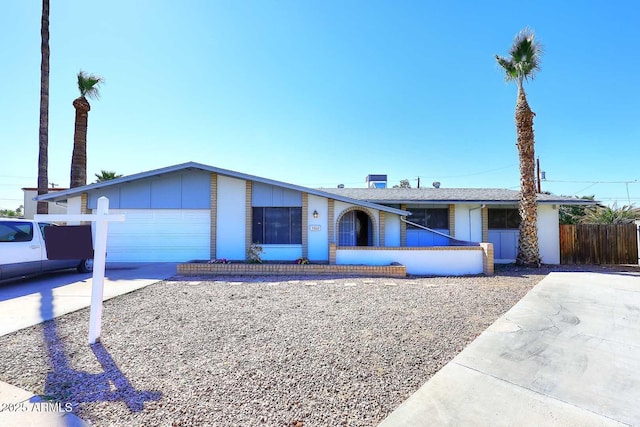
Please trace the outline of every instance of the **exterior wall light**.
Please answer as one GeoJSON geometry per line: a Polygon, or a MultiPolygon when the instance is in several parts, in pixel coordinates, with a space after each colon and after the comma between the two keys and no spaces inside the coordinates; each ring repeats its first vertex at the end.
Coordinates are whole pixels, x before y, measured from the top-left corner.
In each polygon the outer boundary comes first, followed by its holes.
{"type": "Polygon", "coordinates": [[[313,214],[312,214],[314,219],[317,219],[319,216],[319,212],[318,214],[317,210],[314,210],[313,214]]]}

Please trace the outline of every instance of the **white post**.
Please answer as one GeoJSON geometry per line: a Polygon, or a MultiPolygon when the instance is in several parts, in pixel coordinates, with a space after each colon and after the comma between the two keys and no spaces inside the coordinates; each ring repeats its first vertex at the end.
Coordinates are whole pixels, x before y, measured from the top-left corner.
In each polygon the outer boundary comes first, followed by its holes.
{"type": "Polygon", "coordinates": [[[104,196],[97,199],[97,210],[96,215],[86,214],[57,215],[55,214],[36,214],[33,218],[37,221],[63,221],[68,223],[71,221],[90,221],[95,223],[94,259],[89,331],[89,343],[94,344],[100,340],[102,315],[103,303],[102,305],[106,260],[107,225],[109,221],[125,221],[125,217],[121,214],[109,215],[109,200],[104,196]]]}
{"type": "Polygon", "coordinates": [[[106,245],[107,229],[108,223],[106,219],[100,219],[100,216],[108,215],[109,207],[109,200],[105,197],[100,197],[97,201],[97,217],[95,223],[95,236],[94,251],[93,274],[91,302],[89,332],[89,343],[94,344],[100,340],[101,330],[101,324],[103,305],[103,294],[106,258],[106,245]]]}
{"type": "Polygon", "coordinates": [[[635,222],[637,229],[637,236],[638,254],[638,264],[640,267],[640,220],[636,220],[635,222]]]}

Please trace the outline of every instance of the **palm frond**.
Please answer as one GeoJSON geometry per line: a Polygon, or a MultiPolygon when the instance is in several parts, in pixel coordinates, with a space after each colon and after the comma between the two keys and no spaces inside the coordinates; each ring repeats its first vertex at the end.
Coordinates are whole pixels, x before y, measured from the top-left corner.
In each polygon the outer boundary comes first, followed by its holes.
{"type": "Polygon", "coordinates": [[[523,80],[532,80],[540,69],[540,65],[543,49],[540,43],[535,40],[535,33],[530,28],[526,27],[517,34],[509,51],[509,59],[496,55],[497,63],[506,71],[506,81],[516,80],[521,84],[523,80]]]}
{"type": "Polygon", "coordinates": [[[87,97],[93,99],[99,99],[100,95],[99,88],[100,84],[104,83],[104,78],[93,74],[87,74],[81,70],[78,74],[78,87],[81,97],[87,97]]]}
{"type": "Polygon", "coordinates": [[[511,81],[517,79],[517,70],[513,62],[513,61],[495,54],[497,63],[504,69],[505,73],[505,77],[506,81],[511,81]]]}

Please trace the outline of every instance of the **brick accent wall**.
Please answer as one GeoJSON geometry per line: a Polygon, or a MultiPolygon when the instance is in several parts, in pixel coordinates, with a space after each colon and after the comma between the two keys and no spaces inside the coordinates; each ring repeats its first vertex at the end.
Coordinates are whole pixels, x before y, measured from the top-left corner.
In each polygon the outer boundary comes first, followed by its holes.
{"type": "MultiPolygon", "coordinates": [[[[407,245],[407,237],[406,230],[407,232],[406,226],[407,226],[405,222],[401,221],[400,226],[400,246],[402,247],[406,247],[407,245]]],[[[406,210],[407,205],[405,204],[401,204],[400,209],[402,210],[406,210]]]]}
{"type": "Polygon", "coordinates": [[[184,263],[177,266],[177,273],[181,275],[254,275],[267,276],[271,275],[300,276],[335,275],[377,277],[389,277],[402,278],[406,277],[406,268],[401,265],[375,266],[366,266],[311,264],[304,265],[292,264],[219,264],[197,263],[184,263]]]}
{"type": "Polygon", "coordinates": [[[493,244],[489,243],[481,243],[480,245],[482,248],[484,253],[483,258],[483,273],[486,275],[493,275],[495,271],[494,270],[494,249],[493,244]]]}
{"type": "Polygon", "coordinates": [[[335,265],[336,263],[336,255],[337,245],[334,243],[330,243],[329,246],[329,264],[331,265],[335,265]]]}
{"type": "Polygon", "coordinates": [[[379,246],[386,246],[385,235],[385,212],[381,211],[379,211],[379,231],[380,229],[379,236],[379,246]]]}
{"type": "Polygon", "coordinates": [[[455,237],[455,205],[453,204],[449,204],[448,216],[449,218],[449,235],[453,237],[455,237]]]}
{"type": "Polygon", "coordinates": [[[82,193],[81,196],[81,214],[88,214],[90,213],[88,209],[88,194],[86,193],[82,193]]]}
{"type": "Polygon", "coordinates": [[[328,216],[327,220],[328,222],[327,226],[328,234],[328,239],[329,243],[336,243],[335,234],[335,203],[334,199],[328,199],[328,216]]]}
{"type": "Polygon", "coordinates": [[[217,258],[216,252],[217,244],[217,174],[210,174],[210,223],[211,221],[210,230],[210,256],[212,260],[217,258]]]}
{"type": "Polygon", "coordinates": [[[245,207],[245,251],[248,250],[252,242],[252,181],[246,181],[245,207]]]}
{"type": "Polygon", "coordinates": [[[308,223],[309,212],[308,193],[302,193],[302,257],[308,258],[308,234],[309,230],[308,223]]]}
{"type": "Polygon", "coordinates": [[[482,235],[482,242],[488,242],[488,209],[485,205],[485,207],[481,209],[482,235]]]}

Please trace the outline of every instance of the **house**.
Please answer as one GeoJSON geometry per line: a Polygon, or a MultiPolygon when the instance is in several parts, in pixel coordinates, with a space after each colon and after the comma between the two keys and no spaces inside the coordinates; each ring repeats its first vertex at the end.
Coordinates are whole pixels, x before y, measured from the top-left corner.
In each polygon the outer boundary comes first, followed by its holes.
{"type": "MultiPolygon", "coordinates": [[[[110,212],[126,214],[126,222],[109,224],[108,256],[110,261],[168,261],[207,260],[217,258],[245,260],[247,247],[253,242],[260,242],[264,250],[263,260],[293,260],[303,257],[322,262],[329,262],[329,236],[335,233],[336,219],[367,216],[369,226],[358,235],[358,243],[373,246],[399,245],[399,233],[384,233],[386,223],[399,230],[400,217],[410,214],[400,209],[352,199],[318,190],[201,164],[190,162],[41,196],[37,199],[67,204],[67,213],[86,213],[96,209],[98,197],[105,196],[110,200],[110,212]]],[[[342,233],[356,235],[355,222],[350,230],[343,229],[342,233]]]]}
{"type": "MultiPolygon", "coordinates": [[[[516,258],[520,219],[518,209],[520,192],[504,189],[468,188],[390,188],[378,182],[376,187],[360,188],[340,188],[322,189],[333,194],[405,210],[413,214],[401,224],[400,237],[401,245],[406,247],[448,245],[450,240],[442,235],[448,235],[456,239],[477,242],[488,242],[493,244],[495,263],[513,263],[516,258]],[[432,230],[424,230],[423,226],[432,230]]],[[[540,255],[544,264],[560,264],[559,229],[559,206],[564,205],[582,205],[596,203],[588,200],[545,194],[538,194],[538,236],[540,255]]]]}
{"type": "MultiPolygon", "coordinates": [[[[37,188],[31,187],[22,188],[23,196],[24,218],[32,220],[37,211],[37,202],[34,200],[37,195],[37,188]]],[[[66,213],[66,208],[57,204],[56,202],[48,202],[48,213],[53,214],[61,214],[66,213]]],[[[49,188],[47,192],[52,193],[67,190],[66,188],[49,188]]]]}
{"type": "MultiPolygon", "coordinates": [[[[250,244],[257,241],[263,246],[263,260],[292,261],[301,257],[324,263],[387,265],[393,261],[408,265],[407,272],[417,274],[473,274],[482,272],[493,266],[492,246],[473,242],[494,242],[500,261],[514,260],[517,237],[514,215],[518,192],[495,189],[386,189],[386,176],[369,175],[367,185],[371,188],[348,188],[314,189],[197,163],[189,162],[40,196],[36,199],[67,205],[67,213],[86,213],[96,209],[97,199],[104,195],[110,200],[110,212],[126,214],[126,222],[109,224],[108,257],[109,261],[181,261],[217,259],[244,260],[250,244]]],[[[559,263],[558,222],[558,206],[562,203],[572,203],[574,199],[540,195],[539,222],[540,243],[544,263],[559,263]]]]}

